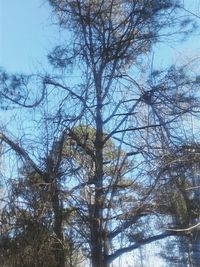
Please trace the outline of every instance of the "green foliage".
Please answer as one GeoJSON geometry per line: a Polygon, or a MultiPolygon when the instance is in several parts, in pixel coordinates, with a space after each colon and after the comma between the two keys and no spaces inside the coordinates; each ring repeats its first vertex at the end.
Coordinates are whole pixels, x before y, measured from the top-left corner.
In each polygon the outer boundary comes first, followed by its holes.
{"type": "MultiPolygon", "coordinates": [[[[96,131],[94,127],[82,125],[71,129],[66,139],[63,150],[63,157],[70,157],[76,161],[83,169],[87,170],[86,177],[87,173],[89,177],[94,175],[95,155],[95,145],[96,131]]],[[[112,177],[116,173],[119,168],[115,167],[118,165],[119,167],[126,154],[122,149],[118,149],[111,139],[108,139],[105,143],[103,148],[104,166],[104,174],[108,177],[112,177]]],[[[128,162],[127,160],[123,163],[123,167],[121,170],[122,174],[128,167],[128,162]]],[[[107,134],[103,133],[103,139],[107,138],[107,134]]]]}

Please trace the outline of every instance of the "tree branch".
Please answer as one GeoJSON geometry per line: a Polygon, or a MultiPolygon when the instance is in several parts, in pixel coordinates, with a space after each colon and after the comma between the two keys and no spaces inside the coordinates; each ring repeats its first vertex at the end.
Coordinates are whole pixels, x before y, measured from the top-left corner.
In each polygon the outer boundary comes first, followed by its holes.
{"type": "Polygon", "coordinates": [[[181,229],[166,229],[167,231],[180,232],[189,231],[193,230],[193,229],[198,227],[199,225],[200,227],[200,222],[190,227],[181,229]]]}
{"type": "Polygon", "coordinates": [[[146,245],[155,241],[163,239],[172,235],[174,235],[174,233],[170,232],[164,232],[164,233],[147,238],[139,241],[138,242],[127,247],[124,247],[117,250],[112,254],[107,256],[106,260],[105,258],[105,263],[108,264],[109,264],[117,258],[121,256],[121,255],[125,253],[130,252],[135,249],[139,248],[144,245],[146,245]]]}
{"type": "Polygon", "coordinates": [[[36,164],[30,157],[26,151],[16,142],[13,141],[4,134],[2,133],[0,133],[0,140],[4,141],[7,144],[21,157],[25,160],[25,162],[35,170],[39,175],[43,175],[42,169],[41,171],[36,164]]]}
{"type": "Polygon", "coordinates": [[[128,220],[127,220],[121,225],[116,229],[108,235],[108,238],[112,239],[122,232],[133,224],[142,217],[147,216],[145,215],[149,215],[149,213],[141,213],[141,214],[133,216],[133,217],[128,220]]]}

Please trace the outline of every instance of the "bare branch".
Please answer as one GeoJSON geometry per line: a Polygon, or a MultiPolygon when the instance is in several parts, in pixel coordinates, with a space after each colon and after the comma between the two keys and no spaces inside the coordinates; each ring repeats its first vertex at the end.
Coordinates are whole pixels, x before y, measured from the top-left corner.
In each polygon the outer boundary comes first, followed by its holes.
{"type": "Polygon", "coordinates": [[[43,175],[43,173],[37,165],[30,157],[28,153],[16,142],[15,142],[5,135],[6,134],[0,133],[0,140],[1,140],[7,144],[16,152],[18,156],[22,157],[23,160],[38,173],[38,174],[43,175]]]}
{"type": "Polygon", "coordinates": [[[172,229],[174,228],[170,229],[170,228],[165,230],[175,232],[181,232],[190,231],[200,226],[200,222],[190,227],[181,229],[172,229]]]}

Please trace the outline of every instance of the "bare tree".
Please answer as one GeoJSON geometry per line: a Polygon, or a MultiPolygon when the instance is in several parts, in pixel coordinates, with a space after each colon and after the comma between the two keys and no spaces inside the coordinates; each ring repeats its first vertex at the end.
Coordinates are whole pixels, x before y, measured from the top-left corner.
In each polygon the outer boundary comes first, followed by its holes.
{"type": "MultiPolygon", "coordinates": [[[[49,76],[44,81],[47,88],[55,88],[63,90],[73,99],[79,115],[70,114],[69,104],[63,101],[58,116],[62,125],[66,127],[67,133],[81,151],[79,155],[86,158],[90,165],[90,172],[84,170],[85,164],[83,159],[81,171],[75,173],[75,181],[80,188],[80,182],[90,184],[90,189],[92,200],[85,211],[83,204],[87,199],[80,199],[80,189],[73,190],[73,205],[77,204],[77,211],[84,229],[81,233],[89,245],[89,254],[93,266],[107,266],[119,256],[143,245],[165,237],[172,233],[168,232],[143,236],[143,230],[139,231],[137,225],[141,226],[153,210],[151,200],[151,190],[155,182],[148,178],[146,170],[148,164],[145,156],[156,147],[161,146],[160,137],[168,144],[174,139],[170,130],[177,121],[180,116],[195,109],[197,103],[194,97],[187,95],[187,88],[195,85],[194,81],[188,80],[183,71],[172,68],[166,72],[153,72],[149,79],[144,74],[140,76],[140,81],[136,77],[141,67],[138,63],[150,51],[153,44],[163,36],[180,32],[179,27],[190,25],[178,15],[179,4],[175,1],[63,1],[50,1],[58,22],[63,29],[67,29],[71,37],[67,45],[58,45],[49,56],[50,61],[57,69],[61,69],[64,74],[62,78],[49,76]],[[67,83],[65,70],[70,67],[78,66],[81,79],[80,84],[75,87],[70,87],[67,83]],[[72,129],[80,125],[91,125],[94,131],[91,144],[87,142],[88,138],[87,134],[78,134],[72,129]],[[108,160],[106,156],[107,143],[111,139],[117,148],[118,157],[111,156],[112,160],[108,160]],[[114,169],[112,173],[106,173],[106,168],[109,164],[114,169]],[[70,121],[74,123],[73,128],[68,126],[70,121]],[[175,31],[169,30],[173,26],[175,31]],[[121,150],[126,151],[121,155],[121,150]],[[148,146],[145,145],[148,138],[148,146]],[[126,180],[125,185],[121,185],[126,180]],[[133,229],[137,229],[135,234],[133,229]]],[[[188,32],[187,26],[182,32],[188,32]]],[[[73,163],[80,165],[77,159],[73,163]]]]}
{"type": "Polygon", "coordinates": [[[55,258],[58,266],[65,266],[63,246],[63,231],[64,209],[76,213],[69,227],[76,232],[82,249],[91,260],[93,267],[109,266],[113,261],[125,253],[174,234],[172,231],[157,232],[148,227],[148,222],[152,222],[155,214],[158,210],[154,196],[155,190],[158,180],[149,174],[155,159],[155,151],[168,147],[176,140],[178,134],[173,126],[178,125],[180,117],[189,112],[196,112],[198,101],[194,96],[189,93],[188,88],[198,87],[198,81],[187,76],[182,68],[178,69],[173,67],[166,71],[154,71],[147,65],[142,64],[150,51],[154,43],[170,35],[188,33],[191,29],[191,24],[179,12],[181,7],[177,1],[145,0],[138,1],[122,0],[90,0],[86,1],[76,0],[50,0],[57,23],[68,33],[68,38],[49,55],[49,61],[55,68],[55,75],[45,75],[42,80],[42,92],[48,92],[47,97],[51,113],[47,119],[57,125],[58,133],[54,141],[51,152],[46,155],[44,165],[39,161],[34,161],[28,152],[15,142],[2,133],[0,139],[12,148],[40,177],[45,184],[50,184],[50,196],[54,217],[53,230],[59,241],[55,248],[55,258]],[[78,77],[69,83],[69,71],[78,77]]]}

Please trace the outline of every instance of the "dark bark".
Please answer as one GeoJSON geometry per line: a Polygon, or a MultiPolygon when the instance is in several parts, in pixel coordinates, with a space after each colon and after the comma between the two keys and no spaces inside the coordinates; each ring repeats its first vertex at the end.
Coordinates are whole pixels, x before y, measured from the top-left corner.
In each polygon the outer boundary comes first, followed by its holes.
{"type": "Polygon", "coordinates": [[[96,80],[96,93],[97,97],[96,116],[96,129],[95,144],[94,142],[95,148],[95,175],[94,179],[95,189],[95,194],[94,215],[92,219],[91,247],[91,251],[92,265],[94,267],[104,267],[104,263],[103,240],[103,199],[104,195],[103,188],[103,127],[102,110],[103,106],[102,99],[102,93],[100,81],[100,77],[99,77],[94,73],[96,77],[95,82],[96,80]]]}
{"type": "Polygon", "coordinates": [[[54,256],[55,254],[56,266],[54,267],[65,267],[65,256],[63,244],[63,230],[62,225],[63,219],[62,212],[63,208],[60,202],[59,197],[59,193],[57,189],[55,187],[54,192],[52,199],[52,203],[54,214],[54,232],[56,236],[56,243],[54,248],[55,250],[54,256]]]}

